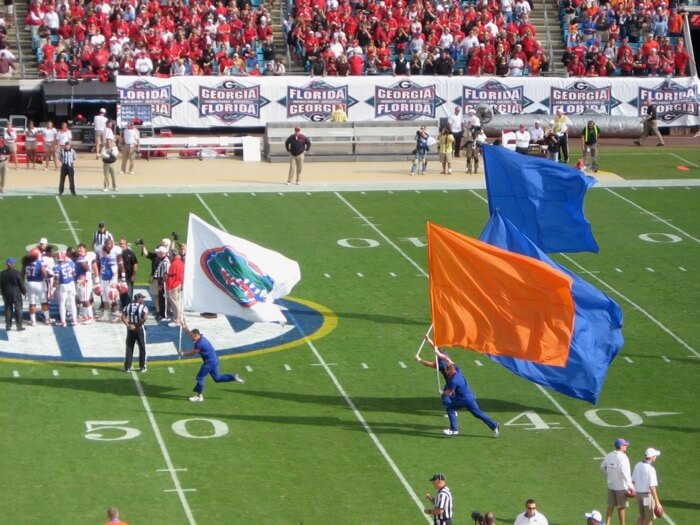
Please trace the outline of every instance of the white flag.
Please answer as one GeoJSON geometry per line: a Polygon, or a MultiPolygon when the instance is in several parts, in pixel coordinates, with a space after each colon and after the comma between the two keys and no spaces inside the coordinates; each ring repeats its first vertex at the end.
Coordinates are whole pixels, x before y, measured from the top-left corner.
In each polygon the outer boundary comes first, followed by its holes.
{"type": "Polygon", "coordinates": [[[190,213],[188,228],[184,287],[183,285],[184,308],[192,311],[217,313],[233,316],[255,322],[275,322],[286,323],[286,318],[273,300],[288,295],[301,278],[299,264],[277,252],[264,248],[244,239],[231,235],[208,224],[195,215],[190,213]]]}

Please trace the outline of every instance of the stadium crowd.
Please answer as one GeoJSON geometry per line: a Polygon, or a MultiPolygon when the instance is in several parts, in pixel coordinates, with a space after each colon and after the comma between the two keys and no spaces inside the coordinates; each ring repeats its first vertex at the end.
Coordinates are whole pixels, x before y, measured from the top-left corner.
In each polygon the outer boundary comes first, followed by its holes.
{"type": "MultiPolygon", "coordinates": [[[[289,0],[290,13],[281,25],[292,56],[313,76],[406,75],[537,76],[549,69],[551,60],[530,19],[533,7],[529,0],[480,0],[472,2],[417,0],[289,0]]],[[[40,72],[44,77],[111,80],[118,74],[165,77],[207,75],[281,75],[286,72],[283,60],[275,56],[272,18],[264,3],[255,7],[247,0],[198,0],[138,1],[31,0],[26,24],[30,28],[40,72]]],[[[614,0],[601,4],[594,0],[560,0],[560,14],[567,48],[561,60],[570,76],[687,75],[689,56],[682,39],[683,19],[678,9],[660,0],[614,0]]]]}
{"type": "Polygon", "coordinates": [[[171,0],[166,3],[153,1],[121,2],[97,1],[86,3],[82,0],[60,0],[55,4],[41,0],[32,0],[26,22],[32,32],[32,39],[40,72],[45,77],[61,79],[73,78],[111,80],[118,74],[160,77],[210,75],[280,75],[286,72],[282,60],[275,60],[273,36],[270,14],[264,6],[254,8],[248,1],[222,2],[171,0]]]}
{"type": "Polygon", "coordinates": [[[682,37],[684,20],[678,7],[669,7],[664,0],[644,0],[637,2],[626,0],[615,0],[610,3],[599,4],[594,0],[583,2],[579,0],[561,0],[560,6],[567,47],[562,60],[570,76],[605,76],[617,74],[624,76],[649,76],[666,75],[687,76],[690,57],[682,37]]]}

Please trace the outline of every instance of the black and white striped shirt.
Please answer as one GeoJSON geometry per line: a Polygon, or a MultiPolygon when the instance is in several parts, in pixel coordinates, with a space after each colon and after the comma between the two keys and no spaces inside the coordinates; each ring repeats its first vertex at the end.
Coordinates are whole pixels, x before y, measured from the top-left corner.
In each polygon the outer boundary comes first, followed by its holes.
{"type": "Polygon", "coordinates": [[[164,280],[169,270],[170,266],[170,259],[166,256],[161,260],[156,268],[154,275],[154,278],[164,280]]]}
{"type": "Polygon", "coordinates": [[[145,323],[148,312],[148,309],[145,305],[138,302],[131,302],[124,308],[123,313],[126,317],[127,323],[135,325],[138,327],[142,326],[145,323]]]}
{"type": "Polygon", "coordinates": [[[71,148],[72,149],[60,149],[60,160],[63,165],[73,166],[76,158],[76,154],[75,150],[71,148]]]}
{"type": "Polygon", "coordinates": [[[450,523],[453,516],[453,510],[452,495],[449,487],[445,486],[439,490],[435,499],[434,506],[435,509],[442,509],[444,512],[440,515],[434,515],[434,525],[443,525],[447,523],[450,523]]]}
{"type": "Polygon", "coordinates": [[[96,247],[103,246],[106,240],[114,240],[112,235],[108,230],[101,231],[97,230],[93,235],[93,245],[96,247]]]}

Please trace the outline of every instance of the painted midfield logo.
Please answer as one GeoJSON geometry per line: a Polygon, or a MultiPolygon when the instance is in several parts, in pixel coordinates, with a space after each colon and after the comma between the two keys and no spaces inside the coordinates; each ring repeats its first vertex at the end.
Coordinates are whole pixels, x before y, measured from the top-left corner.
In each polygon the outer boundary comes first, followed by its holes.
{"type": "Polygon", "coordinates": [[[200,260],[201,267],[208,279],[228,295],[242,307],[249,308],[260,302],[265,302],[274,285],[274,281],[243,255],[238,253],[230,245],[206,250],[202,254],[200,260]]]}

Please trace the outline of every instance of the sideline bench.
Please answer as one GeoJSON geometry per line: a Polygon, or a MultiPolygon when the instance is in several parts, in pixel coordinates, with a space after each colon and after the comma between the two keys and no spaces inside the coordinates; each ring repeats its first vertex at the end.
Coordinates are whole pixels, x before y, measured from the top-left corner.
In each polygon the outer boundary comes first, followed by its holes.
{"type": "Polygon", "coordinates": [[[220,136],[216,137],[183,137],[160,136],[142,138],[139,142],[139,149],[143,157],[150,161],[150,157],[166,156],[169,151],[177,152],[181,157],[193,157],[201,159],[206,158],[209,151],[213,152],[212,156],[225,156],[235,151],[242,151],[243,161],[250,162],[257,162],[261,161],[260,148],[260,138],[251,136],[237,137],[220,136]]]}
{"type": "MultiPolygon", "coordinates": [[[[290,122],[272,122],[267,124],[264,139],[264,158],[271,162],[287,161],[289,155],[285,148],[285,142],[297,125],[301,127],[301,132],[311,140],[311,148],[306,158],[315,161],[333,161],[344,160],[363,161],[408,160],[413,159],[412,151],[415,147],[416,130],[425,125],[431,137],[437,138],[439,130],[438,120],[417,120],[415,121],[373,121],[337,123],[325,122],[308,122],[304,123],[290,122]]],[[[436,156],[437,145],[430,148],[430,156],[436,156]]]]}

